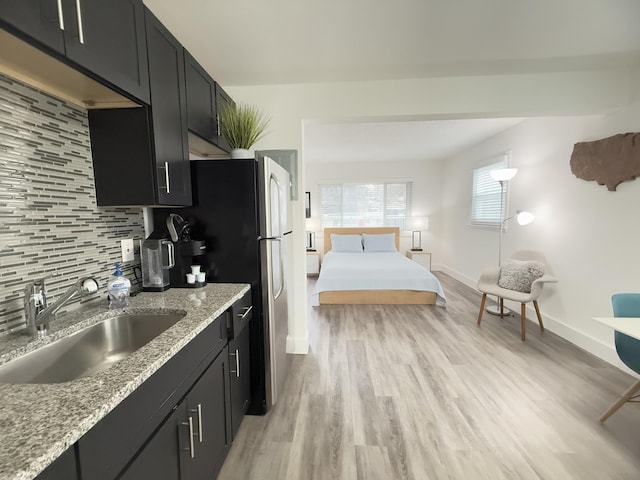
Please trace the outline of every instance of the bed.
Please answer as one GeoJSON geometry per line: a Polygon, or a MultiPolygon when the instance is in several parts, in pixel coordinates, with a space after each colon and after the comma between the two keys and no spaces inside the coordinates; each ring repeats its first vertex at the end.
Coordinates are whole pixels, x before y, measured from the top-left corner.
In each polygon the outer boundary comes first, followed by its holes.
{"type": "Polygon", "coordinates": [[[429,271],[398,252],[399,244],[399,227],[359,227],[357,228],[324,228],[324,239],[325,253],[319,277],[313,290],[311,299],[313,306],[328,304],[416,304],[444,306],[446,302],[445,294],[437,278],[429,271]],[[379,239],[393,235],[394,247],[366,253],[357,252],[334,251],[331,234],[342,236],[334,239],[342,241],[350,236],[359,235],[375,235],[370,240],[379,239]]]}

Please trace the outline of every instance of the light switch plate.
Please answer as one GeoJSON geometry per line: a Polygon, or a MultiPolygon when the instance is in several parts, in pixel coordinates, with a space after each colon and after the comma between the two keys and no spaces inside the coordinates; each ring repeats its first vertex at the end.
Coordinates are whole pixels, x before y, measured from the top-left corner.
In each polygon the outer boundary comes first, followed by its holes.
{"type": "Polygon", "coordinates": [[[125,239],[121,240],[122,262],[128,262],[134,260],[134,239],[125,239]]]}

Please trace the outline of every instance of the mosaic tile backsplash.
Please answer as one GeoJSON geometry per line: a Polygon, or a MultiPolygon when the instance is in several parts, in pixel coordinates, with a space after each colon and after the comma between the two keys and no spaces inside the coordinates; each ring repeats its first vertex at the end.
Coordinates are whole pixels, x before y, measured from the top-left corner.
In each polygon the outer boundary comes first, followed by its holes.
{"type": "MultiPolygon", "coordinates": [[[[143,217],[141,208],[105,208],[96,206],[88,122],[85,110],[8,77],[0,74],[0,335],[23,328],[23,290],[29,280],[53,274],[46,282],[50,304],[81,276],[95,276],[101,286],[98,294],[73,300],[66,309],[71,309],[81,302],[106,302],[106,284],[114,269],[114,263],[121,260],[120,240],[128,238],[144,239],[143,217]]],[[[123,264],[123,272],[137,289],[133,269],[140,266],[137,252],[136,261],[123,264]]]]}

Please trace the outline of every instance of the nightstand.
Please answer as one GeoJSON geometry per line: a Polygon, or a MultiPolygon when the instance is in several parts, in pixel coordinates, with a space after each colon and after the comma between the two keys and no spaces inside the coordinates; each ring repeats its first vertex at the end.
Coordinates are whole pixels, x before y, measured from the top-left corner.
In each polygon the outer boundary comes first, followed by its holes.
{"type": "Polygon", "coordinates": [[[412,250],[406,252],[406,256],[415,262],[431,271],[431,253],[423,251],[410,251],[412,250]]]}
{"type": "Polygon", "coordinates": [[[318,252],[310,251],[306,251],[306,268],[307,276],[318,276],[320,268],[320,256],[318,252]]]}

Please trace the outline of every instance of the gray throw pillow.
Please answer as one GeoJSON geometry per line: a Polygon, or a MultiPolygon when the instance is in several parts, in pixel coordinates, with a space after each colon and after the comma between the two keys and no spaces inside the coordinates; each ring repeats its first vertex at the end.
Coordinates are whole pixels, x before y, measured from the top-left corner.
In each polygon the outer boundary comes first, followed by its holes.
{"type": "Polygon", "coordinates": [[[498,282],[499,286],[506,289],[527,293],[531,293],[531,285],[533,281],[543,276],[544,272],[544,264],[536,261],[524,261],[509,259],[503,262],[500,271],[500,276],[498,282]]]}

